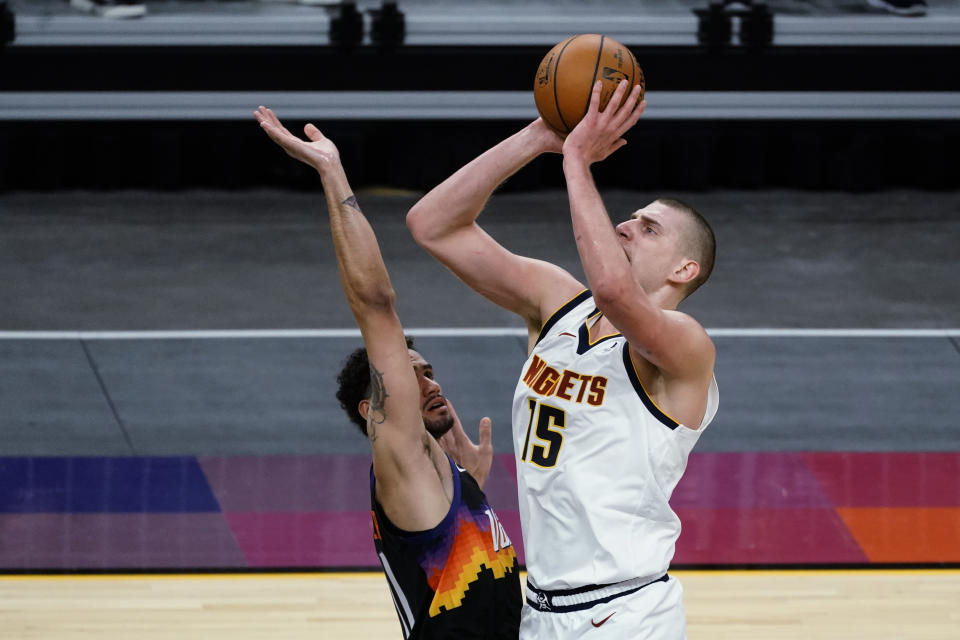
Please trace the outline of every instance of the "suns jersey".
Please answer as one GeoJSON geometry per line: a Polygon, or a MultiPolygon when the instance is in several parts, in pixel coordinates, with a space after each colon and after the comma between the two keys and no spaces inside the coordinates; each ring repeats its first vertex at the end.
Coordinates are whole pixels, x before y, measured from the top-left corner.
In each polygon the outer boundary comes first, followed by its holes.
{"type": "Polygon", "coordinates": [[[406,532],[393,525],[375,498],[375,478],[371,467],[371,494],[374,541],[399,617],[404,638],[517,639],[522,602],[517,561],[514,547],[474,478],[451,462],[454,493],[450,509],[442,521],[430,531],[406,532]]]}
{"type": "Polygon", "coordinates": [[[519,503],[528,576],[533,585],[546,591],[612,583],[639,577],[658,578],[668,570],[681,524],[667,501],[685,469],[689,453],[717,411],[718,393],[715,380],[711,381],[705,415],[699,430],[686,429],[661,411],[647,395],[635,371],[626,340],[620,333],[591,340],[587,322],[599,313],[589,290],[582,293],[555,312],[544,326],[518,381],[513,404],[513,431],[519,490],[519,503]]]}

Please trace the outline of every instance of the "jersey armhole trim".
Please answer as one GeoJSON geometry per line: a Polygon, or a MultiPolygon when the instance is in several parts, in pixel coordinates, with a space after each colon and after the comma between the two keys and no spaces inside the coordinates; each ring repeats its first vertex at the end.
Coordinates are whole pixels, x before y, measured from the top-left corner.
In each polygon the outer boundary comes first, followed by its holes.
{"type": "Polygon", "coordinates": [[[589,289],[585,289],[560,307],[549,317],[542,327],[535,344],[538,344],[561,318],[590,297],[592,293],[589,289]]]}
{"type": "Polygon", "coordinates": [[[673,419],[659,408],[648,395],[637,373],[630,351],[629,343],[625,341],[623,348],[623,359],[626,372],[636,392],[647,409],[663,424],[672,430],[680,426],[680,423],[673,419]]]}

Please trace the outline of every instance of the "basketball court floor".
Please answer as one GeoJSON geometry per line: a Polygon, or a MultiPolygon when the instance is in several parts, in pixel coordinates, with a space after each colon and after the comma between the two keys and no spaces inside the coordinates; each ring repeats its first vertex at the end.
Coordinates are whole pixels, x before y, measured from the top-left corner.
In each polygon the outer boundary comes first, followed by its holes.
{"type": "MultiPolygon", "coordinates": [[[[383,575],[327,573],[321,574],[153,575],[121,576],[0,576],[0,617],[4,622],[0,638],[79,638],[135,636],[146,639],[229,640],[265,637],[304,640],[320,638],[400,638],[400,628],[383,575]]],[[[955,605],[960,576],[957,571],[755,571],[675,571],[684,586],[690,639],[776,638],[786,640],[877,638],[887,640],[953,640],[959,620],[955,605]]]]}

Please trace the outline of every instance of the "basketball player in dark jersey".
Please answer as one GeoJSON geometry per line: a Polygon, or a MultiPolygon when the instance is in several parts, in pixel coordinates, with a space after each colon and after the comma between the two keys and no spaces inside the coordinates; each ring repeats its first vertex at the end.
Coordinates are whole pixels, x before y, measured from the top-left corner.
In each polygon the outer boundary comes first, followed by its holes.
{"type": "Polygon", "coordinates": [[[310,123],[304,128],[309,141],[301,140],[285,129],[272,111],[261,106],[254,114],[263,129],[286,153],[318,170],[326,197],[341,283],[364,340],[366,351],[353,357],[368,361],[368,382],[353,401],[344,389],[358,384],[343,379],[351,364],[341,373],[339,399],[367,436],[372,448],[371,488],[374,543],[393,597],[405,638],[517,638],[521,600],[517,561],[513,547],[476,481],[447,455],[437,440],[450,425],[451,408],[444,400],[427,361],[409,347],[395,309],[395,296],[374,234],[350,188],[335,145],[310,123]]]}

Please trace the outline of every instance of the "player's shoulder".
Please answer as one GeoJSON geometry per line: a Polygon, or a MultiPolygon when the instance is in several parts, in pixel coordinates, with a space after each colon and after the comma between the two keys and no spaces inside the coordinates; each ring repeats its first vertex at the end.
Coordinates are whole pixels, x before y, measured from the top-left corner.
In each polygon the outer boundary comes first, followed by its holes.
{"type": "Polygon", "coordinates": [[[692,332],[696,332],[704,336],[709,338],[707,331],[699,321],[693,316],[685,312],[673,309],[663,309],[664,313],[671,322],[684,329],[692,332]]]}
{"type": "Polygon", "coordinates": [[[541,312],[541,325],[545,324],[552,318],[572,309],[590,297],[590,292],[584,284],[580,282],[569,273],[563,272],[564,277],[557,277],[551,287],[545,288],[540,304],[541,312]]]}
{"type": "Polygon", "coordinates": [[[693,316],[682,311],[667,309],[664,313],[669,322],[673,325],[672,331],[683,337],[673,342],[689,355],[694,356],[705,363],[709,363],[711,368],[716,355],[716,347],[705,327],[693,316]]]}
{"type": "Polygon", "coordinates": [[[565,320],[574,309],[590,299],[591,293],[584,285],[573,279],[570,283],[560,283],[551,291],[547,291],[541,303],[540,316],[536,325],[529,328],[537,330],[532,332],[542,338],[555,326],[561,321],[565,320]]]}

